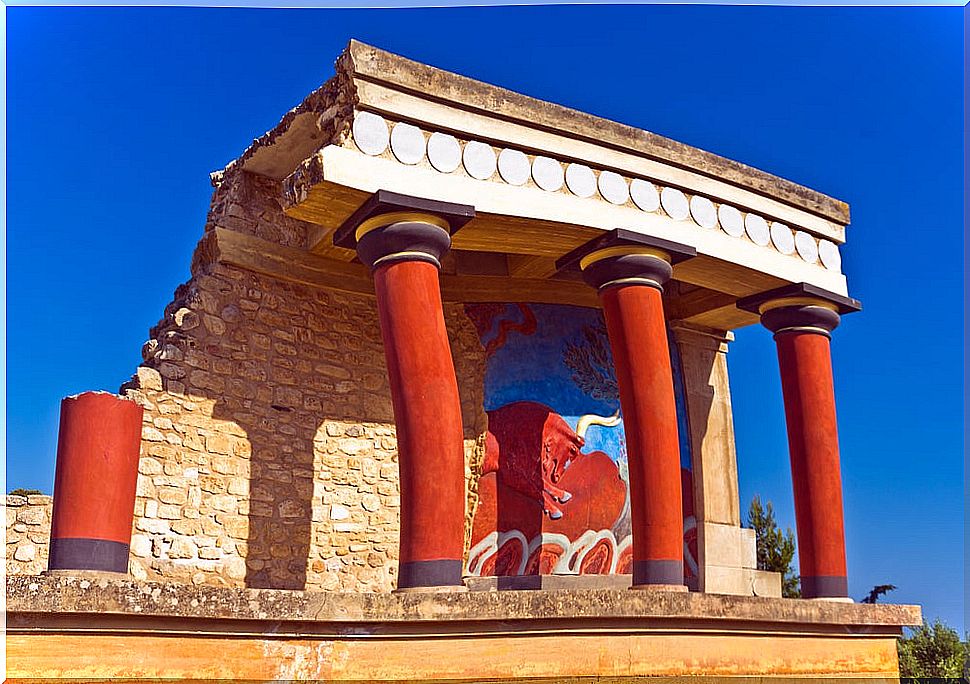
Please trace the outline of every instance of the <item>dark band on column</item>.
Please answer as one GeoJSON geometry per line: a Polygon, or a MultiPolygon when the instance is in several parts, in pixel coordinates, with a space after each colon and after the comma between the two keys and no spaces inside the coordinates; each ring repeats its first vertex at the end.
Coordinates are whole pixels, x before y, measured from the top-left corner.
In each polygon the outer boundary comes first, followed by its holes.
{"type": "Polygon", "coordinates": [[[761,317],[762,324],[776,335],[788,332],[813,332],[829,336],[834,329],[839,325],[841,319],[839,314],[832,309],[822,306],[807,304],[799,304],[788,306],[782,306],[764,311],[761,317]]]}
{"type": "Polygon", "coordinates": [[[848,591],[847,578],[843,576],[803,576],[800,578],[801,588],[801,593],[803,598],[844,598],[848,596],[848,591]]]}
{"type": "Polygon", "coordinates": [[[645,285],[661,289],[672,273],[671,265],[696,256],[696,249],[687,245],[646,235],[625,229],[613,229],[591,240],[557,260],[556,265],[558,271],[570,271],[581,270],[585,281],[596,288],[625,285],[645,285]]]}
{"type": "Polygon", "coordinates": [[[462,560],[429,560],[425,561],[399,562],[398,575],[398,589],[424,587],[451,586],[463,586],[462,577],[462,560]]]}
{"type": "Polygon", "coordinates": [[[812,332],[828,336],[840,322],[840,316],[860,310],[862,305],[858,300],[831,292],[810,284],[802,282],[788,285],[739,299],[736,304],[739,309],[759,315],[764,326],[776,334],[791,332],[812,332]]]}
{"type": "Polygon", "coordinates": [[[632,586],[655,585],[684,585],[684,566],[681,561],[673,560],[634,560],[633,565],[632,586]]]}
{"type": "Polygon", "coordinates": [[[96,539],[74,538],[54,538],[50,540],[48,570],[91,570],[124,573],[128,571],[129,545],[115,541],[96,539]]]}

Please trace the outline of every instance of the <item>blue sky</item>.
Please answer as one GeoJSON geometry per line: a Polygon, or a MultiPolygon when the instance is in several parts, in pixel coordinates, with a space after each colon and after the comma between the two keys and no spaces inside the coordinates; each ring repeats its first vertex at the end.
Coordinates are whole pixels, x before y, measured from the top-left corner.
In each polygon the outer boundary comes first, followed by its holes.
{"type": "MultiPolygon", "coordinates": [[[[211,190],[207,174],[228,162],[331,74],[333,60],[351,36],[446,69],[656,132],[728,156],[849,201],[853,218],[843,256],[851,293],[866,305],[836,330],[833,348],[842,451],[851,595],[860,598],[876,583],[897,584],[892,601],[923,603],[926,614],[964,629],[962,98],[962,8],[609,7],[602,6],[381,10],[299,10],[7,8],[7,341],[8,385],[7,485],[52,489],[59,399],[87,389],[116,390],[140,362],[140,347],[177,286],[188,277],[189,258],[201,232],[211,190]]],[[[769,332],[753,326],[739,331],[729,355],[743,503],[757,493],[773,501],[782,524],[795,527],[777,359],[769,332]]]]}

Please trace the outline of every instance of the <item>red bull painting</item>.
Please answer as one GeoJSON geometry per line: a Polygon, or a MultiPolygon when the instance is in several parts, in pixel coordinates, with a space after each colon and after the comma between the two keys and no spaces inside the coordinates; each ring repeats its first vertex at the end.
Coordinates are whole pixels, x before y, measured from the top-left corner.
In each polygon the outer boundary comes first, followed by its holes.
{"type": "MultiPolygon", "coordinates": [[[[467,571],[474,576],[499,576],[550,574],[628,574],[633,570],[626,449],[619,395],[603,318],[598,310],[580,307],[536,304],[471,304],[465,310],[476,326],[487,357],[485,404],[489,424],[479,481],[467,571]]],[[[680,366],[673,343],[671,347],[680,433],[684,518],[685,581],[690,587],[697,583],[697,543],[693,504],[691,463],[680,366]]]]}

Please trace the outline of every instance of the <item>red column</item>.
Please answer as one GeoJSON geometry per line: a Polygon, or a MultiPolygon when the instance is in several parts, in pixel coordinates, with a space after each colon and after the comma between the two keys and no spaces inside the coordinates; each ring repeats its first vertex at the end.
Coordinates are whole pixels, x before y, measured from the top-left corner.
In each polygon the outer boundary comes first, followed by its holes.
{"type": "Polygon", "coordinates": [[[439,281],[440,258],[450,249],[450,233],[475,215],[473,208],[378,191],[335,233],[334,244],[356,248],[359,259],[372,268],[396,426],[401,496],[398,590],[463,588],[462,573],[464,545],[465,497],[463,431],[458,386],[443,313],[439,281]]]}
{"type": "Polygon", "coordinates": [[[848,595],[838,434],[828,332],[809,329],[782,329],[775,335],[782,381],[793,483],[802,594],[805,598],[844,597],[848,595]]]}
{"type": "Polygon", "coordinates": [[[437,267],[426,261],[399,260],[377,268],[374,274],[380,320],[393,403],[398,445],[401,497],[401,520],[398,588],[461,585],[465,510],[463,434],[458,387],[443,314],[437,267]]]}
{"type": "Polygon", "coordinates": [[[618,228],[591,241],[556,262],[560,269],[580,268],[585,282],[597,288],[603,308],[619,392],[627,448],[633,552],[633,587],[686,591],[684,580],[683,512],[680,455],[675,397],[661,289],[672,275],[672,264],[697,254],[691,247],[618,228]]]}
{"type": "Polygon", "coordinates": [[[127,569],[138,469],[143,410],[137,403],[107,393],[89,392],[62,400],[55,478],[49,562],[49,570],[92,570],[125,573],[127,569]]]}
{"type": "Polygon", "coordinates": [[[848,595],[839,448],[830,347],[831,332],[840,324],[841,315],[860,310],[862,305],[857,300],[804,283],[796,283],[742,299],[736,304],[741,309],[760,314],[762,324],[774,333],[778,354],[786,416],[794,495],[802,596],[806,598],[844,598],[848,595]]]}
{"type": "Polygon", "coordinates": [[[648,285],[634,284],[601,288],[600,292],[618,384],[627,445],[633,541],[633,586],[683,587],[683,518],[678,427],[666,327],[660,289],[648,285]]]}

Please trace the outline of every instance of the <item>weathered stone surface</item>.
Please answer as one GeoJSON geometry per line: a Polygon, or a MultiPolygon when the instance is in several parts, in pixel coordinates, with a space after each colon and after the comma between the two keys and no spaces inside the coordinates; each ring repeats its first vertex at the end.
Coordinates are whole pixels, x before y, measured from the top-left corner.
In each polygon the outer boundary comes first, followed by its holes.
{"type": "Polygon", "coordinates": [[[810,625],[836,625],[854,628],[885,628],[889,630],[921,623],[919,606],[884,604],[861,604],[789,599],[710,595],[693,592],[662,592],[619,590],[507,591],[378,594],[287,591],[219,587],[61,576],[7,578],[7,607],[9,613],[80,613],[127,614],[296,621],[357,622],[396,622],[505,621],[518,619],[647,618],[653,617],[810,625]]]}

